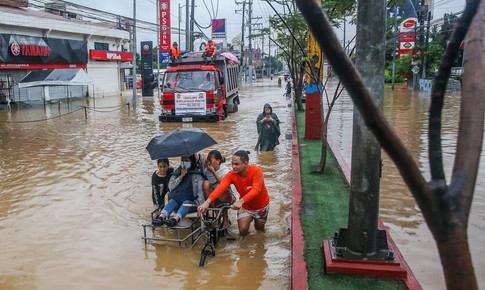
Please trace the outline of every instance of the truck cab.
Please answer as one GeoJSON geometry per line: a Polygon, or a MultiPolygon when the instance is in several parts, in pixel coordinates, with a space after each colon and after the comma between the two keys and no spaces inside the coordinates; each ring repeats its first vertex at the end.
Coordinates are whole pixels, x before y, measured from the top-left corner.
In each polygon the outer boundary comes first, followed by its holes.
{"type": "Polygon", "coordinates": [[[162,86],[162,98],[160,102],[162,110],[159,120],[163,122],[168,122],[172,121],[179,122],[213,121],[223,120],[227,117],[228,113],[236,112],[240,101],[238,96],[239,84],[239,65],[232,63],[228,63],[224,57],[217,57],[214,64],[205,64],[200,55],[185,57],[180,65],[170,67],[165,71],[162,86]]]}

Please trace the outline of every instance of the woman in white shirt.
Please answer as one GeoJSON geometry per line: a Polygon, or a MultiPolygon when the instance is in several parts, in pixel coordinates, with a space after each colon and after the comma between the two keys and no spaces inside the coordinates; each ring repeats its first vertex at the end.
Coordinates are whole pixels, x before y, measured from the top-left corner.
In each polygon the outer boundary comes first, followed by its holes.
{"type": "MultiPolygon", "coordinates": [[[[204,182],[203,187],[205,198],[207,198],[210,194],[219,184],[223,178],[230,170],[225,164],[225,159],[218,150],[213,150],[208,153],[206,161],[205,172],[207,178],[204,182]]],[[[217,206],[217,204],[226,203],[233,204],[236,199],[234,194],[236,190],[233,184],[229,189],[216,200],[211,204],[211,207],[217,206]]],[[[223,211],[223,223],[226,230],[230,225],[230,219],[229,221],[227,210],[223,211]]]]}

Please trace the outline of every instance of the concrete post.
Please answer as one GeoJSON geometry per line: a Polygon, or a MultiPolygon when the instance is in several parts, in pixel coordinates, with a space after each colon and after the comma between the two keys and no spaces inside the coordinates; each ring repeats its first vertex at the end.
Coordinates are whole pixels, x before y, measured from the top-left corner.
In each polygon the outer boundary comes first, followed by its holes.
{"type": "MultiPolygon", "coordinates": [[[[370,259],[375,260],[388,258],[387,247],[387,238],[378,229],[380,179],[381,173],[381,147],[371,132],[366,126],[358,110],[354,110],[353,125],[353,136],[351,170],[350,198],[348,228],[345,235],[345,247],[342,257],[352,259],[370,259]],[[385,241],[381,241],[383,235],[385,241]]],[[[386,4],[386,0],[359,0],[357,8],[356,66],[379,107],[382,111],[383,104],[384,84],[385,50],[386,4]]]]}

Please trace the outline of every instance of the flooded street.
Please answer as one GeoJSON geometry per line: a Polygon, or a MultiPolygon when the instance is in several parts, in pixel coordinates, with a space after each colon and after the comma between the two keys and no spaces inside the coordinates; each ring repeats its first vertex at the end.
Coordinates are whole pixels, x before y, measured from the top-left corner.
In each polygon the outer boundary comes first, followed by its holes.
{"type": "MultiPolygon", "coordinates": [[[[158,118],[161,109],[156,98],[139,98],[136,115],[125,104],[132,98],[116,96],[96,99],[95,107],[91,99],[86,120],[84,110],[76,111],[82,101],[70,105],[70,110],[75,112],[56,118],[59,114],[58,105],[48,105],[45,113],[42,105],[0,111],[0,289],[149,289],[154,287],[170,289],[198,289],[205,285],[215,289],[289,289],[290,276],[291,140],[285,140],[285,133],[291,132],[291,114],[283,94],[284,88],[278,87],[276,79],[243,86],[240,94],[241,104],[237,113],[230,115],[227,121],[215,123],[159,123],[158,118]],[[239,149],[251,150],[250,163],[262,166],[271,200],[271,208],[265,233],[255,233],[253,225],[249,237],[232,241],[221,240],[214,258],[209,257],[204,268],[198,268],[201,242],[193,249],[173,243],[151,244],[145,245],[141,239],[142,224],[150,222],[151,202],[151,175],[156,168],[156,161],[151,161],[145,148],[152,137],[181,127],[185,128],[198,127],[208,132],[218,143],[207,150],[217,149],[229,160],[232,153],[239,149]],[[267,101],[281,120],[280,144],[275,152],[254,152],[257,136],[255,120],[267,101]],[[24,122],[30,120],[39,120],[47,117],[53,119],[37,122],[24,122]]],[[[230,232],[236,235],[235,211],[230,211],[232,225],[230,232]]],[[[171,165],[177,167],[180,159],[172,158],[171,165]]],[[[62,104],[61,113],[68,113],[67,104],[62,104]]]]}
{"type": "MultiPolygon", "coordinates": [[[[384,152],[383,154],[383,175],[381,181],[380,215],[414,273],[424,289],[446,289],[436,245],[419,209],[394,164],[384,152]]],[[[389,87],[385,87],[384,112],[387,119],[411,153],[421,170],[425,175],[425,179],[429,181],[428,142],[427,130],[428,126],[428,112],[430,101],[429,93],[415,93],[409,92],[404,88],[399,87],[393,92],[389,87]]],[[[480,166],[470,218],[468,231],[474,266],[480,289],[485,287],[485,261],[479,257],[484,255],[485,233],[485,159],[482,151],[480,166]]],[[[443,158],[448,183],[449,183],[453,164],[456,145],[459,117],[460,95],[447,93],[443,110],[442,136],[443,158]]],[[[348,95],[342,94],[332,112],[329,131],[331,136],[341,149],[345,159],[349,165],[351,160],[352,130],[352,103],[348,95]]]]}

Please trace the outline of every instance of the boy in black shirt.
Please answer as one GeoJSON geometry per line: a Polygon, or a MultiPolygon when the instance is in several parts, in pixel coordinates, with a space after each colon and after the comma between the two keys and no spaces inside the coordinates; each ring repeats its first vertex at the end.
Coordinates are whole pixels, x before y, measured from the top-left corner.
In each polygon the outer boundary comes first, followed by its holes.
{"type": "Polygon", "coordinates": [[[158,169],[152,175],[151,183],[152,185],[152,201],[155,208],[159,210],[165,206],[165,196],[168,191],[168,183],[172,174],[174,170],[172,167],[169,167],[169,162],[168,158],[157,159],[157,165],[158,169]]]}

